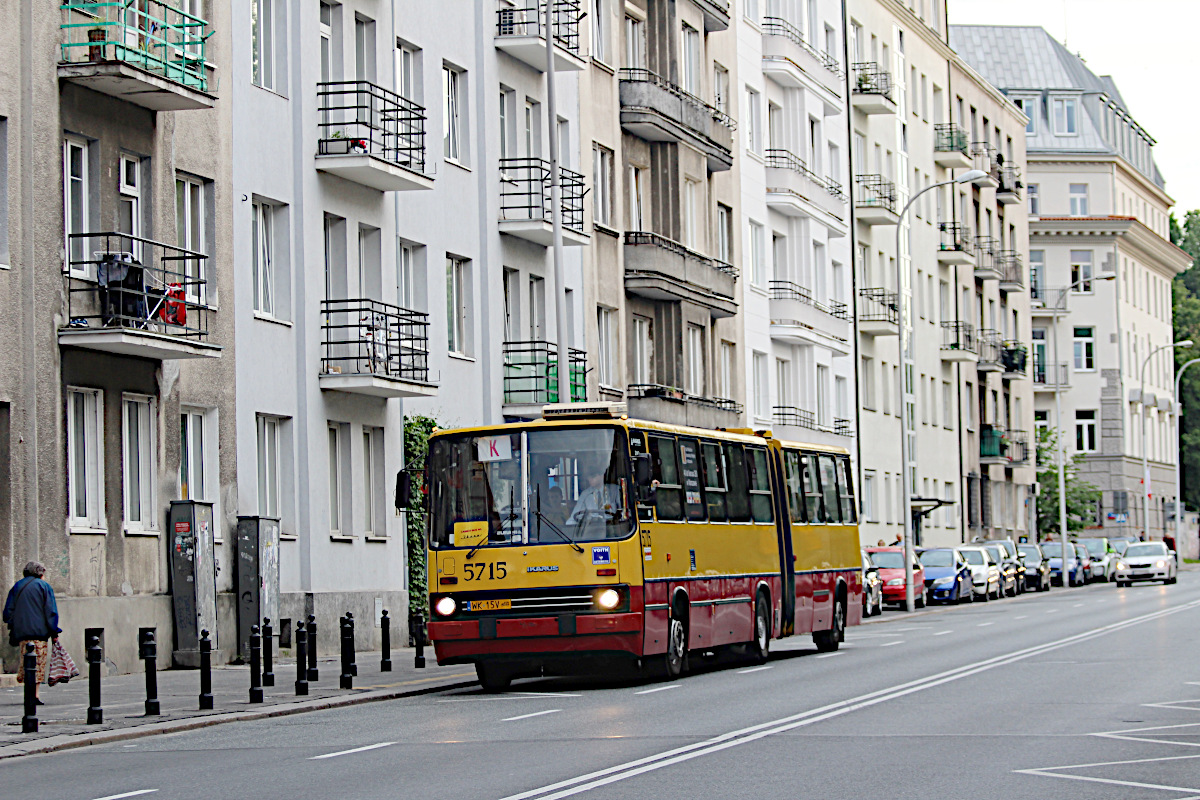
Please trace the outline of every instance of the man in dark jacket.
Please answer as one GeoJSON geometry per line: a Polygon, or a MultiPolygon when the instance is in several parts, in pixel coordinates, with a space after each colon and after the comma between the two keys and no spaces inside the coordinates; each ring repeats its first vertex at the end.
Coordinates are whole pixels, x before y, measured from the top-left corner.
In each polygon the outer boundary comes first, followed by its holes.
{"type": "MultiPolygon", "coordinates": [[[[30,561],[25,565],[23,578],[14,585],[8,594],[3,613],[3,622],[8,625],[10,642],[19,644],[19,653],[24,654],[27,643],[33,643],[37,656],[37,686],[40,694],[40,685],[46,681],[49,653],[48,639],[57,639],[61,632],[54,593],[50,585],[42,579],[46,570],[40,562],[30,561]]],[[[23,676],[19,663],[18,677],[23,676]]]]}

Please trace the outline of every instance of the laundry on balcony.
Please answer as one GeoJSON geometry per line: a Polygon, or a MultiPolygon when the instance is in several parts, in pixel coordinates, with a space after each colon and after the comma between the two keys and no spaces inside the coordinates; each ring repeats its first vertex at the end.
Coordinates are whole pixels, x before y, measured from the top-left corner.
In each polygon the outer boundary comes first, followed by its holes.
{"type": "Polygon", "coordinates": [[[166,283],[149,271],[130,252],[96,253],[101,323],[105,326],[123,326],[149,330],[156,321],[173,325],[185,325],[187,314],[184,288],[181,283],[166,283]]]}

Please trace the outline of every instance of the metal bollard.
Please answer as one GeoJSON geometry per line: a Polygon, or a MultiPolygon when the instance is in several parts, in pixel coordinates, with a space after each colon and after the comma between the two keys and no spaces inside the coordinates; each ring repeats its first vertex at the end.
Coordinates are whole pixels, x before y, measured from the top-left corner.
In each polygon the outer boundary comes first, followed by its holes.
{"type": "Polygon", "coordinates": [[[146,692],[145,711],[146,716],[160,715],[160,705],[157,696],[157,687],[156,646],[155,635],[153,631],[149,631],[146,636],[145,643],[146,692]]]}
{"type": "Polygon", "coordinates": [[[426,668],[426,659],[424,654],[425,638],[426,632],[423,611],[418,611],[410,616],[415,622],[414,632],[413,636],[415,644],[414,668],[426,668]]]}
{"type": "Polygon", "coordinates": [[[297,656],[296,660],[297,668],[297,678],[295,682],[295,695],[300,696],[308,695],[308,683],[306,679],[307,671],[307,633],[302,622],[297,622],[295,635],[297,656]]]}
{"type": "Polygon", "coordinates": [[[211,657],[212,644],[208,630],[202,630],[199,642],[200,664],[200,685],[199,710],[212,710],[214,706],[214,699],[212,694],[211,657]]]}
{"type": "Polygon", "coordinates": [[[89,706],[87,710],[87,725],[103,724],[103,710],[101,706],[101,673],[102,653],[98,636],[92,636],[87,647],[86,656],[89,672],[89,706]]]}
{"type": "Polygon", "coordinates": [[[261,683],[261,637],[258,625],[253,625],[249,639],[250,659],[250,678],[249,703],[264,703],[264,695],[261,683]]]}
{"type": "Polygon", "coordinates": [[[382,610],[380,623],[382,643],[381,672],[387,672],[392,671],[391,647],[390,620],[387,609],[382,610]]]}
{"type": "Polygon", "coordinates": [[[319,672],[317,662],[317,625],[315,615],[309,615],[307,627],[308,649],[307,674],[307,681],[316,683],[319,679],[319,672]]]}
{"type": "Polygon", "coordinates": [[[24,713],[22,720],[22,733],[37,733],[39,729],[36,706],[37,678],[37,663],[36,648],[34,642],[26,642],[23,659],[24,713]]]}
{"type": "Polygon", "coordinates": [[[350,667],[349,671],[352,676],[357,676],[358,674],[355,658],[354,643],[354,631],[355,625],[352,612],[346,611],[346,618],[350,627],[349,646],[349,661],[350,667]]]}
{"type": "Polygon", "coordinates": [[[263,647],[263,661],[262,684],[265,687],[273,687],[275,684],[275,677],[273,671],[273,631],[270,622],[270,618],[264,618],[262,627],[263,647]]]}
{"type": "Polygon", "coordinates": [[[341,671],[339,685],[341,689],[353,689],[353,675],[350,671],[350,665],[352,645],[352,630],[348,617],[341,617],[340,622],[340,639],[341,671]]]}

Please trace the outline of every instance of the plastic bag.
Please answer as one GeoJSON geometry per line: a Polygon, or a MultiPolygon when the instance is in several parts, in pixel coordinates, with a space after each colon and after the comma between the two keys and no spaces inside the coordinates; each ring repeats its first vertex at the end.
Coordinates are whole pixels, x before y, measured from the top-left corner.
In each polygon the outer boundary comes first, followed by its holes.
{"type": "Polygon", "coordinates": [[[72,678],[76,677],[80,674],[73,659],[56,638],[53,642],[48,666],[47,683],[50,687],[60,683],[66,683],[72,678]]]}

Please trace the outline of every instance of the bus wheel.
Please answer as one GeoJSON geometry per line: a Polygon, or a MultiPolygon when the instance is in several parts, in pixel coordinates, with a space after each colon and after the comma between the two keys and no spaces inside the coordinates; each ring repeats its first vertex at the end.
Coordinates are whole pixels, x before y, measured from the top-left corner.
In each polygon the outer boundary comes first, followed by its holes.
{"type": "Polygon", "coordinates": [[[686,630],[683,622],[674,612],[669,621],[667,649],[664,659],[665,673],[668,680],[678,677],[685,669],[687,654],[687,647],[686,630]]]}
{"type": "Polygon", "coordinates": [[[478,680],[485,692],[496,692],[508,689],[512,680],[512,673],[498,664],[488,664],[477,662],[475,666],[478,680]]]}
{"type": "Polygon", "coordinates": [[[771,634],[768,602],[765,595],[761,591],[757,596],[755,607],[754,638],[749,649],[749,654],[752,660],[757,663],[762,663],[768,660],[771,634]]]}
{"type": "Polygon", "coordinates": [[[839,597],[835,604],[833,624],[831,630],[814,632],[813,639],[819,651],[824,652],[832,652],[838,650],[840,644],[844,637],[845,621],[845,608],[844,601],[839,597]]]}

